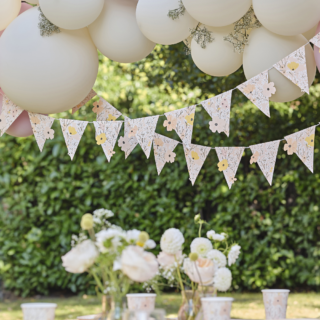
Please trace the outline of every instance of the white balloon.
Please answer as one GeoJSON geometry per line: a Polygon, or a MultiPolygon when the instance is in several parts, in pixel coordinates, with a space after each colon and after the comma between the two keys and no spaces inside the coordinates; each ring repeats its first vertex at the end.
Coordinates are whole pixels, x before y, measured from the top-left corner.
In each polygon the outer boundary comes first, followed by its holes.
{"type": "MultiPolygon", "coordinates": [[[[262,27],[252,31],[249,38],[249,43],[245,48],[243,58],[243,66],[246,78],[248,79],[272,67],[276,63],[304,45],[307,41],[305,37],[301,35],[287,37],[275,34],[262,27]]],[[[280,73],[280,72],[273,68],[274,69],[269,70],[269,81],[274,82],[276,89],[276,93],[269,99],[276,102],[286,102],[294,100],[303,95],[303,93],[299,87],[280,73]]],[[[306,47],[306,54],[308,78],[310,87],[315,77],[316,67],[312,48],[309,43],[306,47]]]]}
{"type": "Polygon", "coordinates": [[[4,30],[18,15],[21,7],[21,0],[0,0],[0,31],[4,30]]]}
{"type": "Polygon", "coordinates": [[[310,40],[312,38],[316,35],[316,29],[317,31],[318,22],[316,25],[309,30],[303,33],[303,36],[308,40],[310,40]]]}
{"type": "Polygon", "coordinates": [[[251,6],[252,0],[183,0],[183,4],[190,15],[195,19],[203,24],[210,26],[218,27],[230,25],[238,20],[243,16],[244,16],[251,6]]]}
{"type": "Polygon", "coordinates": [[[139,0],[136,11],[136,16],[138,25],[142,33],[150,40],[156,43],[167,45],[175,44],[184,40],[190,35],[190,29],[193,29],[199,23],[195,20],[186,12],[177,19],[173,20],[168,17],[168,12],[179,7],[179,0],[139,0]]]}
{"type": "Polygon", "coordinates": [[[218,28],[205,26],[207,29],[212,32],[213,42],[207,44],[205,50],[193,39],[191,43],[191,54],[194,62],[200,70],[210,75],[215,76],[225,76],[230,74],[236,71],[242,64],[242,54],[235,53],[233,45],[229,42],[225,41],[223,38],[227,35],[233,31],[233,25],[218,28]]]}
{"type": "Polygon", "coordinates": [[[311,29],[320,19],[320,1],[318,0],[253,0],[253,7],[257,17],[264,27],[273,32],[281,35],[288,36],[298,35],[311,29]]]}
{"type": "Polygon", "coordinates": [[[91,89],[95,82],[99,64],[97,51],[86,28],[73,31],[61,29],[61,33],[55,33],[48,37],[42,37],[38,28],[39,18],[39,11],[37,7],[28,10],[13,21],[0,38],[0,86],[8,97],[16,104],[26,110],[39,113],[58,113],[69,109],[81,102],[91,89]]]}
{"type": "Polygon", "coordinates": [[[95,22],[88,26],[89,31],[93,41],[98,49],[103,54],[110,59],[123,63],[129,63],[138,61],[150,54],[155,46],[155,44],[144,36],[138,27],[135,13],[138,0],[105,0],[105,4],[101,14],[95,22]]]}
{"type": "Polygon", "coordinates": [[[40,0],[39,2],[42,10],[47,19],[57,26],[61,28],[72,30],[83,28],[91,24],[97,19],[101,12],[104,5],[104,0],[40,0]]]}

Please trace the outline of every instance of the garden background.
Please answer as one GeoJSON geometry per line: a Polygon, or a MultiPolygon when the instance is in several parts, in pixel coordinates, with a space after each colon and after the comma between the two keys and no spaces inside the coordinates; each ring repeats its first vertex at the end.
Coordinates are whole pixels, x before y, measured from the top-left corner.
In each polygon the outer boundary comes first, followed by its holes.
{"type": "MultiPolygon", "coordinates": [[[[208,223],[203,234],[210,228],[218,232],[225,232],[243,248],[240,258],[232,268],[234,291],[257,291],[266,287],[286,287],[296,291],[316,291],[320,283],[320,221],[319,186],[320,180],[319,127],[316,131],[315,168],[313,175],[296,155],[286,156],[281,142],[274,177],[272,188],[256,164],[250,165],[251,151],[247,148],[237,173],[238,180],[229,191],[223,175],[218,171],[216,151],[211,151],[193,188],[190,181],[182,146],[178,144],[176,162],[165,166],[160,176],[157,175],[153,153],[148,160],[138,145],[126,161],[118,145],[110,164],[106,159],[101,146],[96,145],[93,125],[89,124],[81,141],[74,160],[70,161],[58,120],[53,127],[56,133],[54,140],[48,140],[41,154],[34,138],[15,138],[5,135],[0,139],[0,278],[5,289],[17,295],[52,294],[56,292],[93,293],[94,287],[89,275],[69,275],[61,266],[61,256],[70,250],[71,235],[79,232],[81,215],[99,208],[108,208],[116,214],[112,221],[126,229],[135,228],[149,232],[151,237],[158,242],[164,230],[170,227],[177,227],[185,234],[187,246],[198,231],[193,222],[193,216],[199,212],[208,223]]],[[[113,62],[100,55],[100,70],[94,90],[126,115],[133,118],[159,114],[172,110],[189,106],[233,88],[245,80],[242,68],[228,77],[219,78],[206,75],[197,69],[189,56],[185,55],[183,43],[172,46],[157,46],[149,57],[137,63],[126,65],[113,62]]],[[[286,135],[316,124],[320,121],[318,102],[320,95],[319,73],[309,94],[291,103],[271,103],[271,119],[267,117],[238,91],[234,91],[231,112],[230,137],[209,131],[210,117],[202,107],[197,108],[192,143],[210,146],[244,146],[281,139],[286,135]]],[[[58,117],[94,121],[96,116],[92,111],[92,102],[72,116],[68,111],[58,117]]],[[[160,117],[156,132],[180,140],[174,132],[167,132],[162,124],[165,118],[160,117]]],[[[158,253],[159,245],[153,252],[158,253]]]]}

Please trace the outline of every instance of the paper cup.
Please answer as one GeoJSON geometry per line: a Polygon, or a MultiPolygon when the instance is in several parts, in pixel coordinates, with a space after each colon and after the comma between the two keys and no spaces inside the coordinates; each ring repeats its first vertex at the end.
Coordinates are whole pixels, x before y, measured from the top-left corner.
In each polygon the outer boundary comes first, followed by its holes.
{"type": "Polygon", "coordinates": [[[57,306],[57,304],[51,303],[24,303],[26,304],[21,304],[21,306],[23,313],[23,319],[26,320],[54,320],[55,316],[55,310],[57,306]]]}
{"type": "Polygon", "coordinates": [[[201,302],[203,311],[204,320],[230,320],[230,316],[233,298],[221,297],[204,297],[206,298],[201,298],[201,302]]]}
{"type": "Polygon", "coordinates": [[[141,294],[137,293],[139,294],[127,294],[126,297],[127,297],[128,309],[131,311],[146,311],[150,312],[155,310],[155,304],[156,294],[141,294]]]}
{"type": "Polygon", "coordinates": [[[80,316],[76,318],[79,320],[100,320],[102,319],[102,315],[101,314],[99,315],[94,315],[80,316]]]}
{"type": "Polygon", "coordinates": [[[287,301],[290,290],[284,289],[275,289],[271,290],[262,290],[265,309],[266,318],[267,320],[276,319],[286,319],[287,301]]]}

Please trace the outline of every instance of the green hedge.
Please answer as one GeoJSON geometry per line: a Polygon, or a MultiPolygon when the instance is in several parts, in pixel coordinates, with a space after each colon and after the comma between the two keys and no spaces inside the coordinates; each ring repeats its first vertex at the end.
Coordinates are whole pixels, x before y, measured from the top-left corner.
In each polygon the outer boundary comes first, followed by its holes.
{"type": "MultiPolygon", "coordinates": [[[[1,201],[0,216],[0,268],[5,288],[18,294],[27,295],[38,293],[48,294],[54,290],[71,290],[75,292],[91,292],[92,284],[88,275],[72,275],[65,272],[61,265],[60,257],[70,249],[71,234],[80,232],[79,221],[82,214],[103,207],[113,210],[117,214],[113,221],[126,228],[137,228],[148,231],[153,239],[159,242],[161,234],[169,227],[177,227],[186,235],[188,245],[197,232],[193,224],[193,216],[200,212],[214,230],[227,233],[243,247],[241,256],[233,269],[233,290],[259,290],[265,287],[286,287],[299,290],[316,289],[320,282],[320,240],[319,184],[320,180],[319,129],[316,138],[314,175],[308,170],[296,155],[286,156],[281,142],[272,188],[268,184],[258,166],[249,164],[251,153],[247,148],[237,173],[238,180],[229,192],[223,174],[216,169],[218,160],[215,151],[211,151],[194,186],[190,183],[182,146],[177,146],[177,161],[172,164],[166,164],[160,176],[157,175],[153,153],[148,160],[138,145],[125,162],[123,152],[116,146],[113,160],[108,163],[100,146],[95,144],[93,124],[89,124],[73,161],[69,159],[59,124],[55,122],[56,137],[53,141],[47,141],[44,150],[40,153],[34,138],[18,139],[6,135],[0,139],[0,193],[1,201]]],[[[233,87],[244,79],[242,70],[227,78],[212,78],[201,73],[183,53],[181,45],[170,47],[157,47],[152,56],[141,63],[132,65],[120,65],[102,58],[100,72],[95,88],[123,112],[135,117],[162,112],[173,107],[180,108],[233,87]]],[[[239,93],[235,93],[233,101],[230,137],[211,133],[208,127],[209,117],[204,110],[198,109],[194,128],[193,143],[214,146],[237,146],[254,144],[279,139],[292,132],[314,125],[320,121],[318,103],[320,88],[316,81],[309,96],[305,95],[293,103],[272,105],[270,120],[239,93]]],[[[77,115],[77,119],[95,119],[88,105],[77,115]]],[[[164,118],[160,118],[156,132],[177,138],[174,132],[165,132],[162,125],[164,118]]],[[[72,117],[65,113],[59,116],[72,117]]]]}

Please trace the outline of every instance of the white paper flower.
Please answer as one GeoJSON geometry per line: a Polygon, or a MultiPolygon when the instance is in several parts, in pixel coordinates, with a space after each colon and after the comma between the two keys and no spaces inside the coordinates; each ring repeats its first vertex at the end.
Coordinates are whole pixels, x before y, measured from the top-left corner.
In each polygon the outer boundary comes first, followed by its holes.
{"type": "Polygon", "coordinates": [[[235,263],[239,256],[241,247],[238,245],[233,245],[231,248],[231,249],[228,255],[228,265],[230,266],[235,263]]]}
{"type": "Polygon", "coordinates": [[[199,258],[197,261],[193,262],[188,258],[184,260],[183,268],[185,273],[187,274],[191,281],[195,282],[201,285],[207,286],[212,285],[214,277],[215,269],[214,264],[211,260],[207,259],[199,258]]]}
{"type": "Polygon", "coordinates": [[[158,263],[156,257],[151,253],[144,251],[141,247],[135,246],[129,246],[122,252],[121,259],[121,266],[122,272],[128,276],[132,280],[140,283],[150,281],[158,272],[158,263]]]}
{"type": "Polygon", "coordinates": [[[219,291],[225,292],[226,291],[231,287],[232,278],[232,274],[230,270],[224,267],[217,270],[214,277],[214,287],[219,291]]]}
{"type": "Polygon", "coordinates": [[[195,238],[192,242],[190,248],[192,253],[194,252],[198,254],[201,257],[206,257],[207,253],[213,249],[212,244],[208,239],[200,237],[201,238],[195,238]]]}
{"type": "Polygon", "coordinates": [[[160,244],[162,251],[163,251],[169,254],[175,254],[180,251],[181,251],[182,247],[182,243],[183,244],[185,240],[182,233],[181,234],[180,230],[173,228],[169,228],[171,229],[166,230],[162,236],[161,239],[160,244]]]}
{"type": "Polygon", "coordinates": [[[141,231],[134,229],[132,230],[128,230],[126,233],[126,240],[129,244],[133,244],[135,245],[138,240],[139,236],[141,232],[141,231]]]}
{"type": "Polygon", "coordinates": [[[207,258],[213,261],[215,265],[217,268],[221,268],[226,266],[227,262],[226,256],[220,251],[215,249],[213,249],[207,253],[207,258]]]}
{"type": "Polygon", "coordinates": [[[99,252],[96,247],[94,243],[90,240],[86,240],[81,243],[74,247],[74,248],[61,258],[63,262],[62,264],[66,271],[72,273],[81,273],[85,272],[88,268],[92,266],[99,255],[99,252]]]}
{"type": "Polygon", "coordinates": [[[156,246],[156,242],[154,240],[150,239],[145,243],[144,248],[147,249],[154,249],[156,246]]]}
{"type": "Polygon", "coordinates": [[[114,229],[109,228],[108,230],[103,230],[97,233],[96,236],[96,244],[99,249],[100,253],[105,253],[109,250],[116,250],[117,248],[121,243],[121,241],[125,236],[126,235],[122,230],[114,229]],[[106,249],[105,242],[110,239],[111,239],[111,245],[108,249],[107,247],[106,249]]]}

